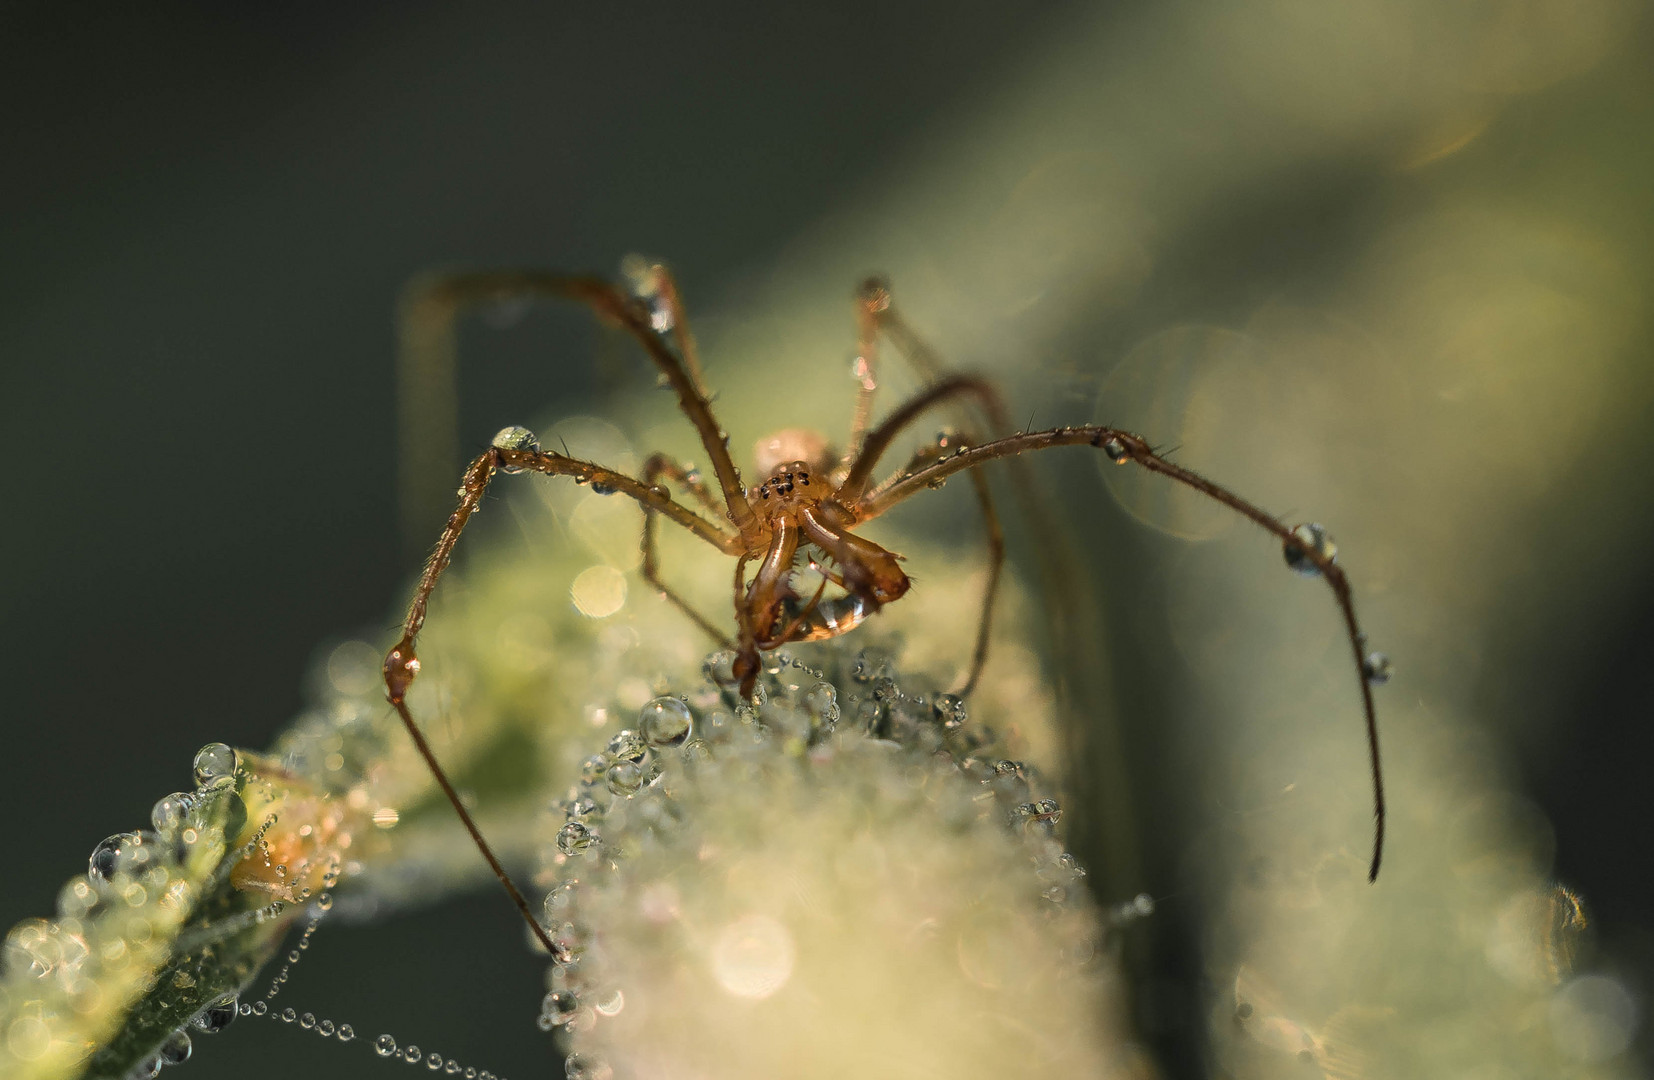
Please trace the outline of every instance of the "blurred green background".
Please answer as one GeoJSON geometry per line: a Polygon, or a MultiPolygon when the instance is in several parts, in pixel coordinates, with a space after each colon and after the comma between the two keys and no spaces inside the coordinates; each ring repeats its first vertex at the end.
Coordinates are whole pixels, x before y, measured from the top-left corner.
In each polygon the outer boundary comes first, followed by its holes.
{"type": "MultiPolygon", "coordinates": [[[[102,13],[15,4],[0,13],[0,80],[8,110],[0,248],[0,453],[12,482],[0,540],[1,808],[14,824],[0,924],[49,911],[57,888],[103,835],[140,825],[206,741],[264,746],[302,704],[306,666],[324,640],[387,624],[416,561],[398,534],[392,311],[402,283],[436,265],[532,264],[606,272],[631,250],[668,258],[681,275],[738,448],[787,415],[835,431],[849,411],[850,288],[867,271],[889,271],[911,316],[954,363],[1003,378],[1020,421],[1123,423],[1180,448],[1178,459],[1280,510],[1326,521],[1342,548],[1369,631],[1399,666],[1380,698],[1395,815],[1387,874],[1335,941],[1401,956],[1467,910],[1444,898],[1481,892],[1486,857],[1581,891],[1595,926],[1586,957],[1643,1010],[1654,969],[1645,769],[1654,601],[1649,578],[1654,200],[1654,24],[1632,2],[1249,3],[773,7],[356,5],[257,11],[182,6],[102,13]]],[[[1069,823],[1106,902],[1148,890],[1161,910],[1133,944],[1140,1024],[1174,1077],[1269,1068],[1207,1034],[1237,993],[1221,977],[1314,921],[1295,875],[1308,849],[1364,848],[1367,808],[1355,693],[1324,590],[1286,575],[1271,545],[1200,507],[1071,452],[1036,464],[1089,574],[1097,626],[1053,628],[1067,641],[1095,633],[1107,646],[1070,680],[1087,692],[1069,823]]],[[[488,894],[367,929],[329,928],[291,984],[292,1001],[516,1077],[544,1074],[545,1038],[531,1024],[543,977],[501,900],[488,894]]],[[[650,386],[576,311],[467,328],[458,431],[467,451],[507,423],[605,408],[650,386]]],[[[190,1076],[354,1075],[378,1064],[268,1025],[244,1024],[199,1045],[190,1076]]],[[[1014,556],[1032,578],[1039,539],[1016,529],[1014,556]]],[[[964,520],[957,491],[933,513],[946,529],[964,520]]]]}

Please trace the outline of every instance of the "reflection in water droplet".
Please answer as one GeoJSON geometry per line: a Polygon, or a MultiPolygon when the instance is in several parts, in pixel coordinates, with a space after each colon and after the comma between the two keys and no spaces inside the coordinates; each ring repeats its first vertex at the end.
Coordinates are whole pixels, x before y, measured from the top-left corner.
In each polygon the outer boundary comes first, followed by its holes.
{"type": "Polygon", "coordinates": [[[609,791],[615,795],[629,797],[636,794],[643,786],[649,777],[643,766],[631,761],[620,761],[611,766],[606,775],[605,782],[609,791]]]}
{"type": "Polygon", "coordinates": [[[222,1030],[230,1024],[239,1013],[237,995],[231,994],[215,1001],[193,1020],[193,1026],[200,1032],[211,1034],[222,1030]]]}
{"type": "Polygon", "coordinates": [[[198,785],[205,786],[211,785],[214,781],[234,776],[237,766],[237,758],[234,750],[224,743],[211,743],[201,748],[194,759],[193,766],[194,775],[198,785]]]}
{"type": "Polygon", "coordinates": [[[653,699],[642,708],[639,719],[642,736],[652,746],[679,746],[689,738],[693,727],[693,717],[687,705],[679,699],[671,696],[661,696],[653,699]]]}
{"type": "Polygon", "coordinates": [[[190,808],[190,797],[184,793],[176,792],[157,801],[152,808],[151,823],[156,831],[163,834],[170,834],[182,824],[190,808]]]}
{"type": "Polygon", "coordinates": [[[181,1030],[173,1032],[164,1040],[159,1049],[159,1056],[166,1065],[180,1065],[188,1061],[192,1053],[193,1045],[189,1036],[181,1030]]]}
{"type": "Polygon", "coordinates": [[[951,731],[960,728],[968,720],[968,709],[964,701],[956,695],[948,693],[937,694],[932,706],[937,720],[945,729],[951,731]]]}
{"type": "Polygon", "coordinates": [[[714,978],[728,993],[742,998],[761,999],[770,997],[790,979],[795,959],[795,947],[788,929],[769,915],[751,914],[731,923],[718,935],[711,957],[714,978]]]}
{"type": "Polygon", "coordinates": [[[137,874],[147,867],[160,861],[161,852],[156,834],[145,832],[127,832],[113,835],[99,843],[89,858],[88,876],[95,881],[108,882],[118,874],[137,874]]]}
{"type": "Polygon", "coordinates": [[[381,1034],[375,1042],[375,1050],[380,1056],[387,1057],[394,1055],[397,1051],[397,1044],[394,1038],[388,1034],[381,1034]]]}
{"type": "Polygon", "coordinates": [[[570,821],[560,828],[557,838],[558,849],[565,855],[577,855],[591,848],[598,840],[598,835],[578,821],[570,821]]]}
{"type": "Polygon", "coordinates": [[[607,748],[608,755],[615,761],[638,763],[642,761],[648,751],[644,738],[634,730],[626,729],[618,733],[610,739],[607,748]]]}

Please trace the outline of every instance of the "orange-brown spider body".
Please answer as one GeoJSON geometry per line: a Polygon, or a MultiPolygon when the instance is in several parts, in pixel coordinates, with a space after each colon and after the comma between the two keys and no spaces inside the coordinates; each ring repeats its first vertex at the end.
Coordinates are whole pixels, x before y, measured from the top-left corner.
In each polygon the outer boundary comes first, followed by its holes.
{"type": "Polygon", "coordinates": [[[756,677],[759,653],[791,642],[819,640],[849,632],[881,607],[904,596],[911,584],[895,554],[848,531],[855,517],[837,498],[830,472],[803,459],[780,463],[764,482],[749,490],[749,499],[759,524],[767,533],[767,547],[737,614],[748,623],[734,669],[743,694],[751,694],[756,677]],[[809,563],[822,574],[822,585],[810,598],[797,593],[792,584],[803,546],[819,549],[833,564],[809,563]],[[824,601],[823,594],[829,580],[845,591],[843,596],[824,601]]]}
{"type": "Polygon", "coordinates": [[[743,697],[755,693],[760,653],[793,642],[831,638],[848,632],[911,588],[898,556],[851,531],[958,472],[970,475],[986,528],[989,571],[973,655],[959,695],[975,688],[986,658],[990,618],[1004,550],[999,524],[980,465],[1062,445],[1093,448],[1117,464],[1136,464],[1223,504],[1277,538],[1292,569],[1326,580],[1339,607],[1360,682],[1374,793],[1375,831],[1370,876],[1376,878],[1382,852],[1385,814],[1372,683],[1388,662],[1367,652],[1347,579],[1320,525],[1290,526],[1232,491],[1164,458],[1141,436],[1103,424],[1009,433],[999,392],[986,379],[944,373],[931,363],[932,382],[876,425],[871,424],[878,340],[890,336],[920,368],[925,351],[891,307],[888,286],[874,278],[857,292],[857,400],[846,454],[836,461],[821,435],[799,429],[781,430],[758,444],[758,485],[744,485],[729,453],[727,436],[714,417],[674,281],[664,267],[652,264],[635,273],[630,291],[603,280],[525,271],[455,275],[426,286],[408,312],[408,324],[447,327],[465,306],[538,297],[574,299],[634,337],[653,361],[701,440],[715,484],[708,485],[697,470],[658,453],[647,460],[641,478],[542,449],[523,428],[506,429],[465,471],[459,500],[420,578],[399,640],[386,657],[384,675],[390,700],[450,802],[542,945],[555,952],[549,937],[488,846],[437,762],[407,706],[406,693],[420,669],[414,647],[433,590],[451,559],[454,546],[497,471],[565,476],[635,500],[644,511],[641,572],[646,580],[714,640],[735,650],[734,681],[743,697]],[[733,594],[737,637],[734,641],[676,594],[661,577],[655,542],[656,519],[667,518],[736,560],[733,594]],[[939,408],[974,404],[985,424],[987,441],[950,436],[880,482],[873,475],[895,439],[939,408]],[[808,598],[795,589],[795,575],[807,568],[821,574],[821,583],[808,598]],[[661,480],[671,481],[693,497],[708,517],[676,500],[661,480]],[[829,582],[843,591],[828,598],[829,582]]]}

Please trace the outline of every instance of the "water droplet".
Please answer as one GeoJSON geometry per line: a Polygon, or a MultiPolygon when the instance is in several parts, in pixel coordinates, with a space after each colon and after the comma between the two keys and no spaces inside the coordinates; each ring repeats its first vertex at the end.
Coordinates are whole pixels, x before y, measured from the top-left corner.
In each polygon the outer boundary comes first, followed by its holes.
{"type": "Polygon", "coordinates": [[[285,1023],[293,1023],[297,1018],[297,1014],[293,1008],[289,1007],[283,1009],[279,1015],[279,1019],[285,1023]]]}
{"type": "Polygon", "coordinates": [[[1124,442],[1116,437],[1111,436],[1104,439],[1100,446],[1104,454],[1112,461],[1117,464],[1124,464],[1131,460],[1130,455],[1124,442]]]}
{"type": "Polygon", "coordinates": [[[418,1063],[423,1057],[423,1053],[417,1045],[410,1044],[401,1050],[400,1055],[403,1061],[411,1064],[418,1063]]]}
{"type": "Polygon", "coordinates": [[[608,1080],[613,1074],[612,1069],[603,1061],[572,1052],[565,1060],[564,1067],[567,1080],[608,1080]]]}
{"type": "Polygon", "coordinates": [[[671,696],[659,696],[644,705],[640,713],[639,722],[643,738],[652,746],[680,746],[690,737],[693,727],[693,717],[687,705],[679,699],[671,696]]]}
{"type": "Polygon", "coordinates": [[[964,701],[956,695],[948,693],[936,694],[933,704],[935,717],[945,730],[953,731],[964,725],[968,718],[968,710],[964,701]]]}
{"type": "Polygon", "coordinates": [[[856,682],[867,683],[881,677],[893,678],[895,674],[889,656],[880,650],[872,649],[863,649],[858,654],[852,666],[851,676],[856,682]]]}
{"type": "Polygon", "coordinates": [[[341,1024],[338,1029],[337,1038],[342,1042],[348,1042],[353,1041],[356,1035],[351,1024],[341,1024]]]}
{"type": "Polygon", "coordinates": [[[426,1056],[425,1063],[427,1068],[432,1071],[439,1071],[443,1066],[444,1060],[438,1053],[433,1051],[426,1056]]]}
{"type": "Polygon", "coordinates": [[[591,848],[599,839],[598,835],[581,822],[571,820],[561,827],[557,836],[558,849],[565,855],[577,855],[591,848]]]}
{"type": "Polygon", "coordinates": [[[629,762],[638,763],[642,761],[647,752],[647,743],[639,733],[630,729],[621,731],[611,738],[607,747],[607,753],[613,762],[629,762]]]}
{"type": "Polygon", "coordinates": [[[301,1028],[307,1030],[313,1029],[316,1024],[316,1019],[313,1013],[306,1012],[300,1015],[298,1021],[301,1028]]]}
{"type": "Polygon", "coordinates": [[[193,1045],[189,1035],[181,1030],[173,1031],[159,1047],[158,1057],[167,1065],[180,1065],[188,1061],[192,1053],[193,1045]]]}
{"type": "Polygon", "coordinates": [[[317,1027],[318,1034],[325,1038],[331,1037],[336,1033],[336,1028],[332,1020],[324,1019],[320,1021],[317,1027]]]}
{"type": "Polygon", "coordinates": [[[629,797],[636,794],[647,782],[648,776],[642,764],[630,761],[621,761],[611,766],[606,776],[606,785],[609,791],[618,796],[629,797]]]}
{"type": "Polygon", "coordinates": [[[334,902],[331,892],[323,892],[315,898],[314,904],[317,909],[324,912],[331,910],[334,902]]]}
{"type": "Polygon", "coordinates": [[[197,785],[208,786],[221,779],[234,777],[237,767],[237,757],[235,751],[224,743],[211,743],[201,748],[194,759],[193,770],[197,785]]]}
{"type": "Polygon", "coordinates": [[[1292,531],[1293,540],[1285,543],[1283,547],[1284,558],[1289,568],[1302,575],[1312,577],[1320,575],[1320,570],[1311,553],[1328,562],[1335,561],[1337,548],[1323,526],[1316,522],[1297,525],[1292,531]]]}
{"type": "Polygon", "coordinates": [[[261,1000],[253,1003],[252,1009],[253,1015],[261,1017],[266,1016],[269,1010],[269,1004],[265,1001],[261,1000]]]}
{"type": "MultiPolygon", "coordinates": [[[[521,426],[509,426],[499,430],[493,438],[492,445],[495,449],[517,451],[538,452],[541,448],[537,436],[531,430],[521,426]]],[[[524,467],[501,464],[501,473],[514,474],[525,471],[524,467]]]]}
{"type": "Polygon", "coordinates": [[[190,809],[190,798],[185,794],[178,791],[157,801],[152,809],[151,818],[152,825],[157,832],[167,834],[176,830],[184,821],[190,809]]]}
{"type": "Polygon", "coordinates": [[[211,1034],[222,1030],[232,1022],[239,1013],[237,994],[230,994],[215,1001],[193,1020],[192,1025],[198,1031],[211,1034]]]}
{"type": "Polygon", "coordinates": [[[609,760],[602,755],[593,755],[583,762],[580,773],[582,784],[593,785],[600,781],[606,773],[609,766],[609,760]]]}
{"type": "Polygon", "coordinates": [[[595,480],[590,483],[591,491],[596,494],[605,496],[615,494],[618,488],[609,484],[595,480]]]}
{"type": "Polygon", "coordinates": [[[736,654],[730,651],[721,651],[708,655],[703,664],[703,673],[707,680],[717,686],[731,686],[735,681],[733,670],[736,654]]]}
{"type": "Polygon", "coordinates": [[[601,819],[605,809],[590,797],[581,796],[568,800],[562,807],[565,813],[567,820],[585,822],[594,819],[601,819]]]}
{"type": "Polygon", "coordinates": [[[98,844],[89,858],[88,876],[95,881],[108,882],[118,874],[136,874],[148,866],[160,860],[161,851],[156,834],[145,832],[127,832],[112,835],[98,844]]]}
{"type": "Polygon", "coordinates": [[[1368,682],[1374,685],[1383,685],[1389,681],[1393,673],[1393,663],[1387,655],[1381,652],[1375,651],[1368,653],[1363,660],[1362,667],[1363,673],[1368,682]]]}
{"type": "Polygon", "coordinates": [[[841,712],[837,698],[837,689],[833,684],[823,681],[817,683],[805,694],[804,704],[821,723],[828,726],[836,724],[840,718],[841,712]]]}
{"type": "Polygon", "coordinates": [[[567,1024],[579,1009],[579,1003],[575,995],[569,991],[554,990],[545,995],[542,1004],[542,1013],[553,1026],[567,1024]]]}
{"type": "Polygon", "coordinates": [[[149,1080],[159,1075],[164,1064],[158,1054],[144,1060],[137,1065],[130,1076],[142,1080],[149,1080]]]}

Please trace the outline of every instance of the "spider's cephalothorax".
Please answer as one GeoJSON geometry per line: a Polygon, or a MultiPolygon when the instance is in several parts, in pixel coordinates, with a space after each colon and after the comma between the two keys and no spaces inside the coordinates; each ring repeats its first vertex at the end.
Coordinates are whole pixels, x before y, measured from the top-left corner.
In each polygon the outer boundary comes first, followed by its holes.
{"type": "MultiPolygon", "coordinates": [[[[768,478],[748,492],[758,527],[768,534],[758,572],[737,603],[737,617],[746,623],[734,670],[745,693],[757,676],[758,653],[792,642],[826,639],[850,631],[885,604],[900,598],[911,585],[895,554],[848,531],[856,517],[837,497],[838,489],[824,465],[825,453],[818,452],[816,464],[801,458],[773,465],[768,478]],[[792,584],[805,548],[821,552],[822,559],[807,558],[807,565],[822,576],[814,595],[802,596],[792,584]],[[829,582],[842,590],[842,595],[825,597],[829,582]]],[[[761,465],[766,447],[799,445],[802,441],[785,433],[759,443],[761,465]]],[[[824,448],[826,443],[817,436],[814,445],[824,448]]]]}
{"type": "Polygon", "coordinates": [[[715,641],[736,651],[734,670],[742,696],[754,694],[760,653],[788,643],[839,636],[906,593],[910,584],[897,555],[850,532],[958,473],[970,476],[985,525],[989,569],[973,655],[956,693],[965,697],[977,685],[987,654],[988,632],[1004,549],[999,521],[980,465],[1058,446],[1088,447],[1121,466],[1130,463],[1187,487],[1250,520],[1282,544],[1289,567],[1326,580],[1339,607],[1357,671],[1365,718],[1374,796],[1375,830],[1370,876],[1376,878],[1383,846],[1384,804],[1372,684],[1388,678],[1388,660],[1366,649],[1347,578],[1319,524],[1291,526],[1242,497],[1162,456],[1141,435],[1098,424],[1011,433],[999,392],[986,378],[947,373],[896,314],[885,282],[872,278],[857,291],[858,354],[853,368],[858,388],[846,455],[835,458],[821,435],[800,428],[781,431],[758,444],[758,486],[743,486],[705,387],[695,342],[686,325],[676,285],[663,265],[639,263],[628,290],[602,279],[523,271],[455,275],[426,284],[406,307],[406,324],[451,336],[454,315],[469,306],[544,297],[577,300],[633,337],[653,361],[700,439],[711,476],[657,453],[648,459],[640,478],[541,448],[526,429],[508,428],[467,468],[456,507],[420,578],[399,639],[383,664],[388,697],[463,823],[545,948],[557,950],[491,851],[435,759],[409,710],[405,697],[421,666],[414,649],[431,596],[461,534],[497,472],[566,476],[634,499],[644,511],[641,571],[644,579],[715,641]],[[693,608],[661,578],[655,541],[656,523],[664,517],[736,560],[733,593],[737,639],[693,608]],[[952,436],[881,482],[873,475],[898,438],[941,408],[974,406],[982,429],[952,436]],[[883,336],[892,339],[931,383],[875,425],[871,418],[877,383],[876,348],[883,336]],[[802,563],[822,578],[811,596],[793,585],[802,563]],[[704,515],[673,496],[670,482],[699,505],[704,515]]]}

